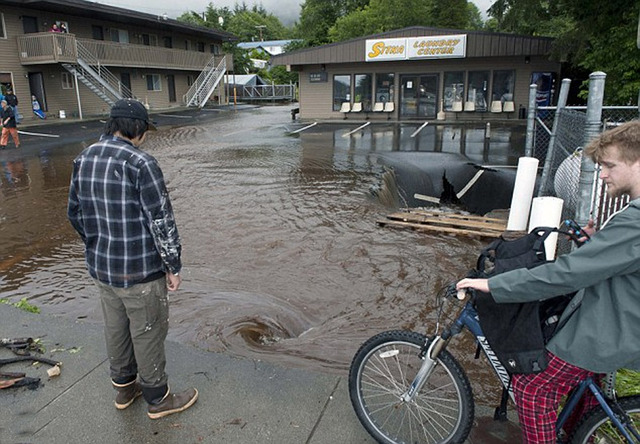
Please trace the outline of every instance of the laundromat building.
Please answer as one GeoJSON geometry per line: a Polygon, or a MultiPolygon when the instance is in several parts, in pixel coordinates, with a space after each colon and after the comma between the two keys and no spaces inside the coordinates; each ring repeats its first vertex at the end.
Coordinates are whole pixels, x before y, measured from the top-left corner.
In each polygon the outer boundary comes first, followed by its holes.
{"type": "Polygon", "coordinates": [[[332,44],[285,53],[271,58],[272,65],[284,65],[291,71],[299,73],[299,109],[301,119],[340,119],[429,120],[444,116],[449,120],[515,119],[524,115],[529,101],[529,85],[537,84],[537,105],[550,105],[560,70],[560,62],[551,59],[551,38],[462,30],[454,30],[423,27],[411,27],[332,44]]]}

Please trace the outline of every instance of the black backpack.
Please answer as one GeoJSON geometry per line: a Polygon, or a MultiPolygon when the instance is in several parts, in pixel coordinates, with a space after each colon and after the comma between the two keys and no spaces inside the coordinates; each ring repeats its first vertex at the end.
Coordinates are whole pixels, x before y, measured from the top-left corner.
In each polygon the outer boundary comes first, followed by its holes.
{"type": "MultiPolygon", "coordinates": [[[[573,295],[564,295],[542,301],[523,303],[496,303],[490,294],[476,292],[475,305],[484,335],[497,356],[510,374],[518,373],[525,374],[542,372],[548,364],[545,346],[557,329],[559,320],[573,295]]],[[[470,274],[475,277],[485,278],[518,268],[531,268],[547,263],[544,242],[551,233],[562,232],[555,228],[539,227],[527,234],[512,240],[506,239],[504,235],[483,249],[478,259],[476,269],[470,274]]]]}

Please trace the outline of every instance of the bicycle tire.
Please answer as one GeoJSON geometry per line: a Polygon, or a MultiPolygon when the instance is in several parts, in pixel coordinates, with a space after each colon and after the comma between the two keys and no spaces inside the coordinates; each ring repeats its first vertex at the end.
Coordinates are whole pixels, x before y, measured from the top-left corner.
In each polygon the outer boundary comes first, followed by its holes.
{"type": "MultiPolygon", "coordinates": [[[[570,441],[573,444],[602,443],[602,444],[625,443],[626,441],[619,433],[617,429],[611,423],[609,418],[603,409],[598,406],[588,412],[577,425],[574,433],[570,441]]],[[[618,398],[618,403],[625,412],[631,417],[636,430],[640,430],[640,395],[618,398]]]]}
{"type": "Polygon", "coordinates": [[[414,400],[408,403],[401,400],[401,396],[408,388],[423,362],[419,357],[419,352],[426,339],[424,335],[406,331],[388,331],[373,336],[361,346],[351,363],[349,377],[350,398],[358,418],[366,430],[379,442],[385,444],[411,443],[416,444],[451,444],[464,442],[470,433],[474,417],[474,402],[470,383],[463,369],[447,350],[440,351],[435,368],[414,400]]]}

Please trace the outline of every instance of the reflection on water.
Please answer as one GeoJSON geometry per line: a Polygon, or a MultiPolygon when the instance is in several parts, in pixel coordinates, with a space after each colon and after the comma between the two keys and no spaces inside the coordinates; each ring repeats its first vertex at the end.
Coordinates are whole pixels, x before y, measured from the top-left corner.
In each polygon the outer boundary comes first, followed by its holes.
{"type": "MultiPolygon", "coordinates": [[[[389,155],[441,152],[445,155],[463,155],[475,163],[515,163],[518,153],[509,145],[521,136],[508,128],[492,132],[490,151],[485,148],[484,128],[437,127],[429,125],[413,138],[417,125],[376,124],[348,137],[343,136],[355,127],[319,125],[295,137],[286,136],[289,109],[276,107],[241,112],[200,126],[187,126],[152,133],[144,147],[160,160],[170,190],[183,243],[183,288],[171,296],[171,339],[213,351],[270,360],[286,365],[344,373],[358,347],[367,337],[386,329],[407,328],[432,334],[436,327],[435,290],[466,273],[483,241],[442,235],[379,228],[375,221],[386,214],[398,200],[393,191],[396,182],[389,179],[389,155]],[[384,201],[374,198],[371,189],[391,192],[384,201]]],[[[85,269],[82,244],[66,220],[66,201],[72,159],[89,142],[42,151],[2,153],[0,199],[0,297],[16,301],[24,296],[46,312],[100,323],[101,317],[96,293],[85,269]]],[[[467,340],[453,346],[460,349],[456,354],[480,381],[490,380],[483,363],[473,361],[474,346],[467,340]]]]}

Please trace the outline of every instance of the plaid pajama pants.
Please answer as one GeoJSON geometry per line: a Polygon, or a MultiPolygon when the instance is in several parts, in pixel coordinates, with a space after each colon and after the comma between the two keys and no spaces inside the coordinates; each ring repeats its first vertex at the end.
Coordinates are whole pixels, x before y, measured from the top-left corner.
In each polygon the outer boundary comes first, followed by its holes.
{"type": "MultiPolygon", "coordinates": [[[[556,432],[555,427],[558,415],[558,409],[561,398],[569,393],[580,381],[588,376],[593,376],[599,380],[601,376],[580,368],[566,362],[547,351],[549,359],[549,365],[544,371],[536,374],[518,375],[513,375],[512,386],[515,397],[519,419],[523,436],[523,444],[556,444],[556,432]]],[[[564,429],[570,434],[579,419],[591,408],[598,404],[592,393],[588,389],[585,394],[565,424],[564,429]]]]}

